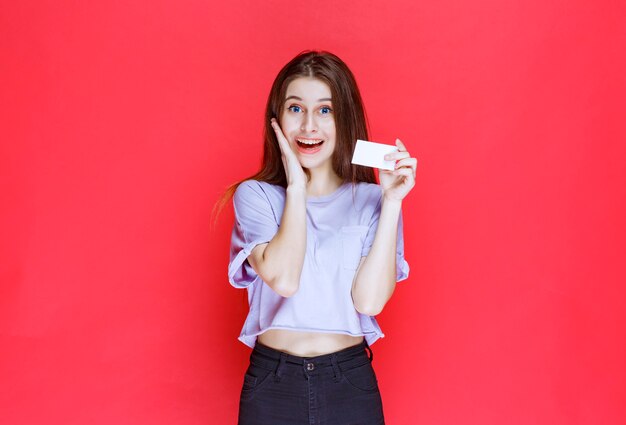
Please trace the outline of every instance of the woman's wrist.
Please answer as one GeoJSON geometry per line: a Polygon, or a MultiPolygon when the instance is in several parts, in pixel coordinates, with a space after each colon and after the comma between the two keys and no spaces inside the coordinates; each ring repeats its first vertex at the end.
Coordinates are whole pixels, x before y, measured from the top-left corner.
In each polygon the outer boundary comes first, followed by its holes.
{"type": "Polygon", "coordinates": [[[384,205],[386,205],[400,209],[402,205],[402,199],[393,198],[385,195],[386,194],[383,194],[382,203],[384,205]]]}
{"type": "Polygon", "coordinates": [[[301,184],[297,183],[292,183],[294,184],[288,184],[287,189],[286,187],[286,192],[288,196],[302,196],[306,197],[307,188],[306,187],[306,183],[301,184]]]}

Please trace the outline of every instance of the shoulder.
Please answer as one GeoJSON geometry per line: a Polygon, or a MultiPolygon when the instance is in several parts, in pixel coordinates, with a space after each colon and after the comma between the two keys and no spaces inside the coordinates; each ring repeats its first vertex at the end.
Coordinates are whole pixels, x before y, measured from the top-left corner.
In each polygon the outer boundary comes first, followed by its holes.
{"type": "Polygon", "coordinates": [[[255,180],[246,180],[240,183],[235,192],[235,197],[248,196],[265,196],[265,197],[278,194],[283,194],[284,196],[285,189],[280,186],[271,184],[266,182],[255,180]]]}
{"type": "Polygon", "coordinates": [[[245,180],[238,186],[233,196],[233,202],[236,208],[242,205],[248,205],[252,207],[261,207],[269,205],[273,208],[284,202],[285,193],[285,189],[280,186],[257,180],[245,180]]]}

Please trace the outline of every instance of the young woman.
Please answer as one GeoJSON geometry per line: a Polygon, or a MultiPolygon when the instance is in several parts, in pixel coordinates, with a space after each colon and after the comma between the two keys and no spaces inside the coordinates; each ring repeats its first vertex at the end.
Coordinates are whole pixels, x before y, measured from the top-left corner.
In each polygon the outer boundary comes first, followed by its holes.
{"type": "Polygon", "coordinates": [[[369,346],[383,335],[375,319],[391,296],[397,281],[407,278],[409,269],[404,257],[401,209],[402,201],[414,186],[417,160],[411,157],[400,140],[395,140],[399,151],[386,158],[397,161],[395,171],[379,171],[380,186],[376,181],[373,169],[350,164],[357,139],[369,139],[361,98],[353,74],[339,57],[326,52],[304,52],[285,65],[274,81],[267,104],[262,168],[257,174],[232,186],[235,221],[232,236],[228,277],[234,287],[247,288],[250,310],[239,339],[253,349],[240,396],[239,425],[334,424],[384,424],[381,398],[372,366],[373,354],[369,346]]]}

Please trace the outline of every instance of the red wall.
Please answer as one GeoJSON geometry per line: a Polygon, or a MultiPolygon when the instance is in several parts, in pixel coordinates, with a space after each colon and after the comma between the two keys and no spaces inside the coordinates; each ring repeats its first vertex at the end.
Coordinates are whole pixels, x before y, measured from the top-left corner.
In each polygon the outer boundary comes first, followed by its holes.
{"type": "Polygon", "coordinates": [[[236,340],[246,313],[245,293],[229,286],[226,275],[232,210],[228,207],[212,229],[210,211],[224,186],[253,172],[259,165],[263,109],[270,85],[279,68],[301,50],[312,48],[334,51],[350,65],[360,83],[375,140],[390,143],[399,136],[419,162],[416,187],[405,203],[406,256],[412,268],[410,278],[401,284],[379,319],[387,337],[374,345],[377,371],[389,424],[622,424],[626,422],[626,266],[626,123],[625,5],[615,1],[401,1],[235,2],[177,1],[73,2],[6,0],[0,12],[0,183],[0,424],[234,424],[239,394],[249,349],[236,340]]]}

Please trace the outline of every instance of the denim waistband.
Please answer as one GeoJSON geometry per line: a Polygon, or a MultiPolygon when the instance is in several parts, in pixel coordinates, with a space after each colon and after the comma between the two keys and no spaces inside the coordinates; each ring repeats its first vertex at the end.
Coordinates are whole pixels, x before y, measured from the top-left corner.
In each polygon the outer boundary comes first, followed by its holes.
{"type": "Polygon", "coordinates": [[[341,370],[348,370],[373,361],[373,352],[364,339],[361,343],[332,353],[311,357],[301,357],[277,350],[257,342],[251,354],[250,359],[251,363],[262,367],[263,368],[277,371],[279,375],[281,370],[290,365],[294,365],[307,371],[307,374],[313,374],[322,373],[330,368],[337,374],[337,368],[341,370]]]}

